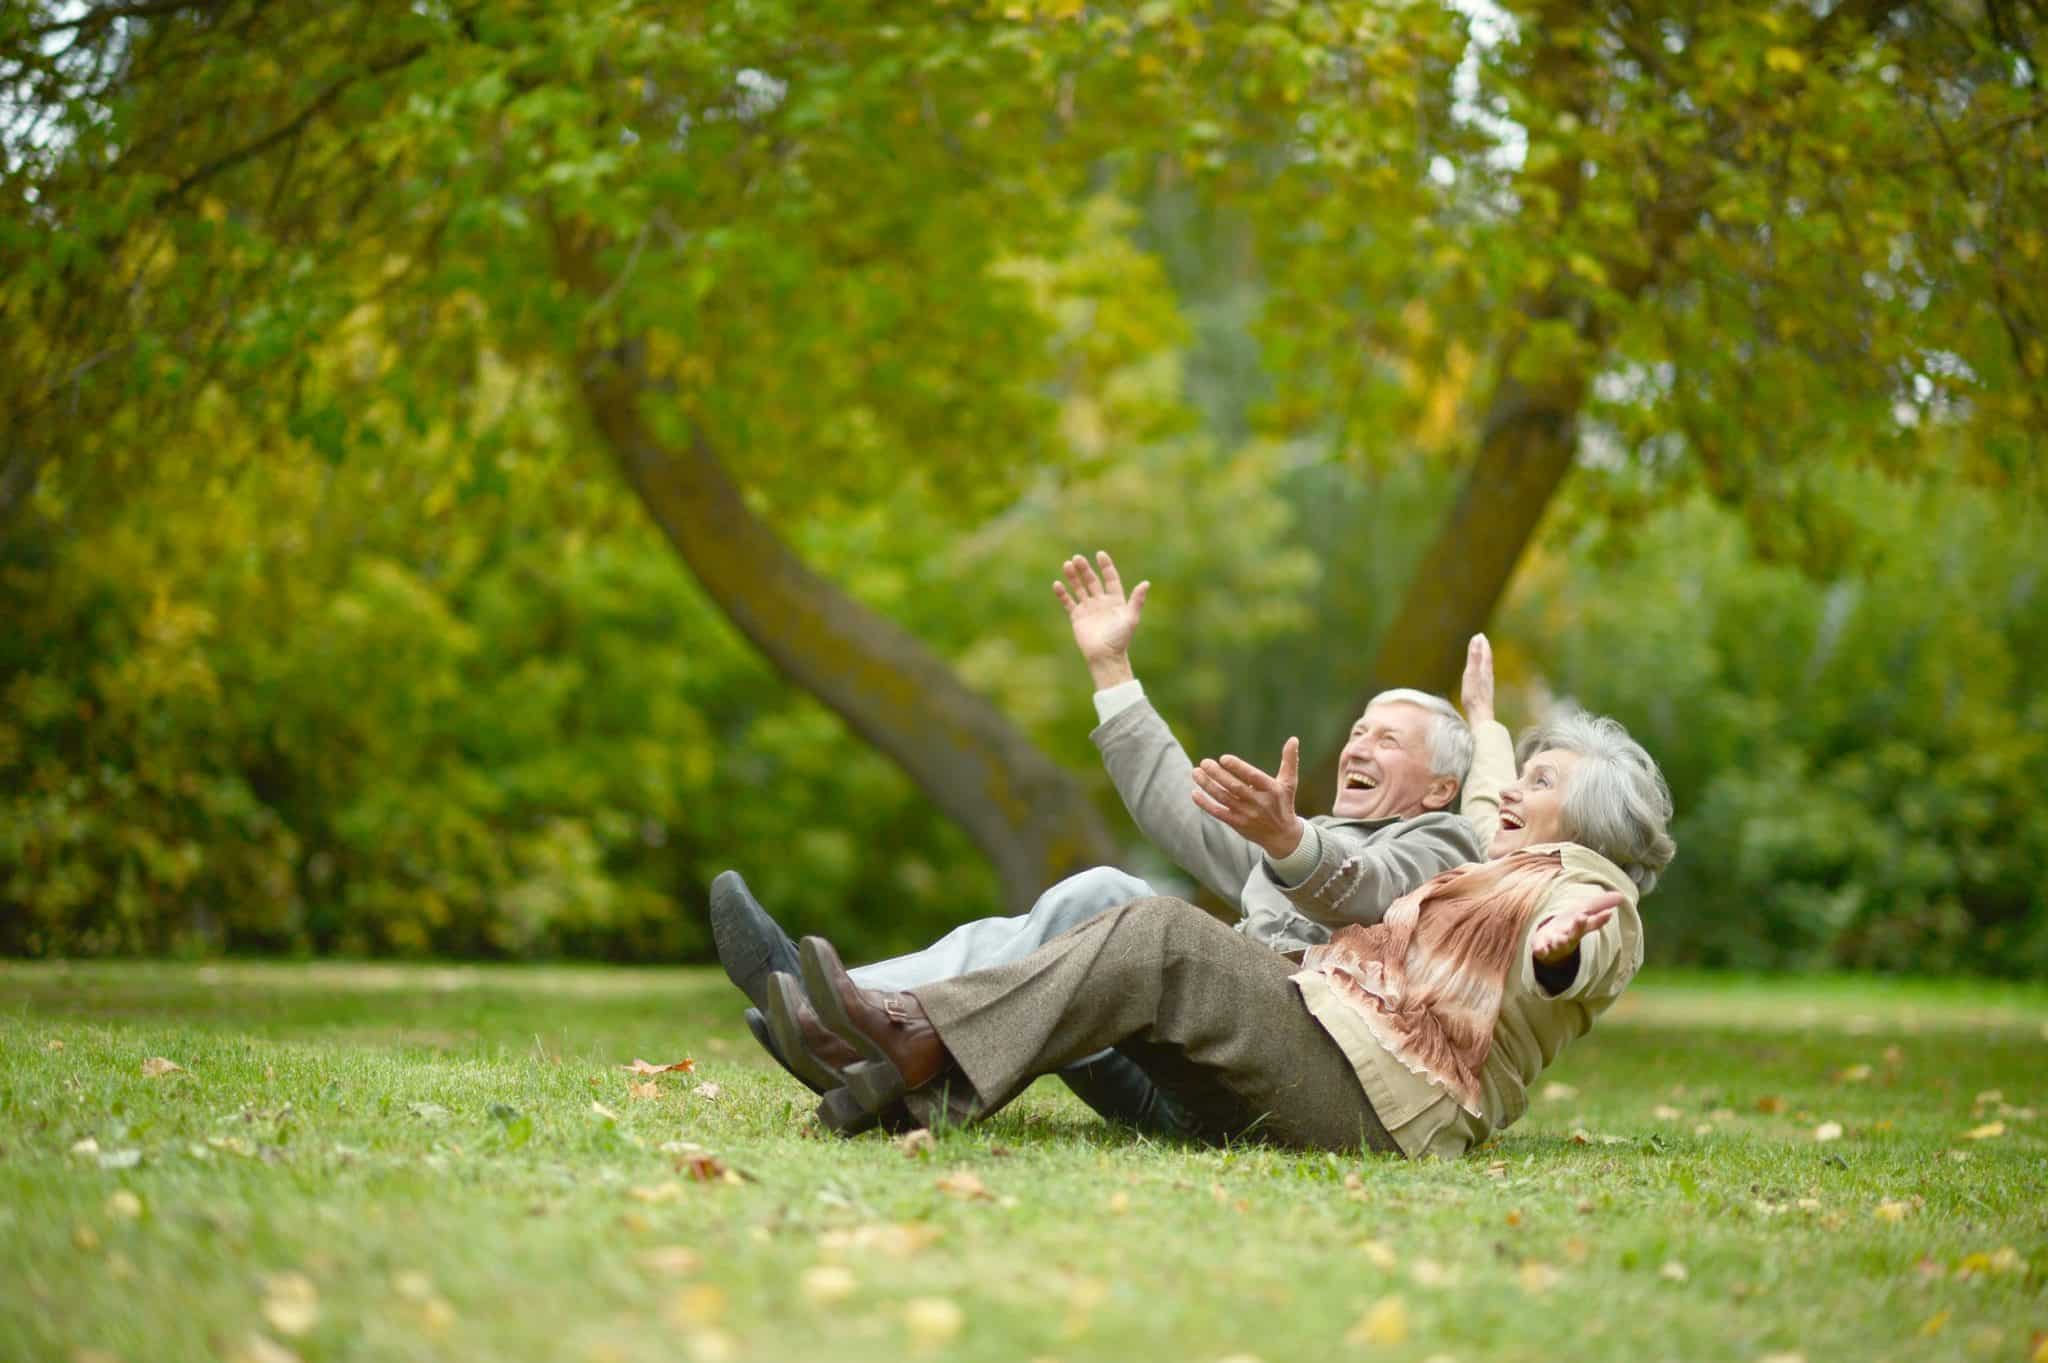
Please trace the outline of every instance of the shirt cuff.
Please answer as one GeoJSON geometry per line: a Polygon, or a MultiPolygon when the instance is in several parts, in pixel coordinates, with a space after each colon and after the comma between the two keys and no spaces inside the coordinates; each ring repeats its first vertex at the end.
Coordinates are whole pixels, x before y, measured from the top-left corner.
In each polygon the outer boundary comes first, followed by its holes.
{"type": "Polygon", "coordinates": [[[1268,854],[1265,859],[1270,873],[1285,887],[1292,887],[1306,881],[1320,862],[1322,852],[1320,835],[1314,824],[1303,819],[1301,839],[1296,848],[1284,858],[1275,859],[1268,854]]]}
{"type": "Polygon", "coordinates": [[[1133,679],[1096,692],[1093,697],[1099,723],[1105,723],[1115,715],[1144,699],[1144,693],[1141,680],[1133,679]]]}

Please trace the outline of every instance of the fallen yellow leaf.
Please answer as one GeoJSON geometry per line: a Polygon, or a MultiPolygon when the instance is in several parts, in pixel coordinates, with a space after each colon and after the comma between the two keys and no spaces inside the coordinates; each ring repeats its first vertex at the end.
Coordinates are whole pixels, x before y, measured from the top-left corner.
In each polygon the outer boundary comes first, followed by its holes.
{"type": "Polygon", "coordinates": [[[265,1281],[265,1295],[261,1308],[263,1316],[276,1331],[287,1336],[298,1336],[307,1332],[316,1324],[319,1316],[319,1298],[316,1286],[305,1274],[295,1271],[286,1271],[269,1275],[265,1281]]]}
{"type": "Polygon", "coordinates": [[[1904,1220],[1911,1210],[1910,1204],[1902,1201],[1882,1201],[1873,1209],[1873,1215],[1880,1220],[1896,1223],[1904,1220]]]}
{"type": "Polygon", "coordinates": [[[839,1303],[852,1295],[858,1286],[853,1272],[842,1265],[820,1264],[805,1270],[800,1279],[800,1289],[803,1295],[813,1306],[826,1307],[839,1303]]]}
{"type": "Polygon", "coordinates": [[[1963,1139],[1978,1141],[2000,1137],[2005,1134],[2006,1128],[2003,1121],[1993,1121],[1976,1127],[1964,1133],[1963,1139]]]}
{"type": "Polygon", "coordinates": [[[650,1080],[644,1082],[629,1080],[627,1085],[629,1096],[635,1100],[651,1100],[659,1097],[659,1087],[654,1081],[650,1080]]]}
{"type": "Polygon", "coordinates": [[[1535,1295],[1547,1292],[1556,1286],[1562,1275],[1554,1266],[1532,1260],[1522,1263],[1518,1275],[1520,1286],[1525,1293],[1535,1295]]]}
{"type": "Polygon", "coordinates": [[[696,1284],[682,1290],[670,1300],[666,1313],[672,1323],[684,1325],[706,1325],[719,1319],[725,1310],[727,1298],[723,1289],[713,1284],[696,1284]]]}
{"type": "Polygon", "coordinates": [[[963,1200],[991,1199],[992,1195],[979,1177],[971,1170],[960,1168],[940,1177],[936,1182],[936,1188],[949,1196],[963,1200]]]}
{"type": "Polygon", "coordinates": [[[847,1253],[859,1255],[873,1254],[904,1261],[923,1251],[939,1238],[938,1230],[924,1223],[874,1223],[847,1229],[827,1230],[819,1236],[820,1248],[828,1252],[847,1253]]]}
{"type": "Polygon", "coordinates": [[[1386,1297],[1375,1304],[1347,1331],[1346,1342],[1384,1347],[1398,1346],[1405,1341],[1409,1332],[1408,1314],[1402,1297],[1386,1297]]]}
{"type": "Polygon", "coordinates": [[[161,1077],[169,1074],[186,1072],[182,1066],[164,1057],[150,1057],[141,1061],[141,1073],[146,1077],[161,1077]]]}
{"type": "Polygon", "coordinates": [[[1823,1122],[1815,1128],[1813,1135],[1816,1142],[1828,1142],[1840,1139],[1843,1134],[1843,1128],[1839,1122],[1823,1122]]]}
{"type": "Polygon", "coordinates": [[[138,1218],[142,1211],[142,1203],[138,1196],[130,1190],[122,1189],[110,1194],[105,1205],[106,1214],[113,1219],[130,1220],[138,1218]]]}
{"type": "Polygon", "coordinates": [[[1652,1117],[1658,1120],[1673,1121],[1681,1119],[1684,1115],[1681,1110],[1673,1106],[1660,1104],[1652,1108],[1652,1117]]]}
{"type": "Polygon", "coordinates": [[[1952,1309],[1943,1309],[1926,1320],[1921,1326],[1918,1333],[1923,1337],[1932,1337],[1939,1334],[1952,1316],[1952,1309]]]}
{"type": "Polygon", "coordinates": [[[1373,1266],[1383,1271],[1390,1271],[1396,1266],[1397,1258],[1395,1251],[1386,1243],[1376,1240],[1365,1240],[1359,1247],[1361,1252],[1373,1266]]]}
{"type": "Polygon", "coordinates": [[[693,1096],[708,1101],[716,1101],[721,1097],[722,1089],[718,1083],[706,1081],[695,1085],[690,1091],[693,1096]]]}
{"type": "Polygon", "coordinates": [[[951,1300],[935,1297],[917,1297],[904,1302],[903,1318],[906,1331],[913,1345],[920,1349],[933,1349],[945,1344],[960,1332],[965,1320],[964,1312],[951,1300]]]}
{"type": "Polygon", "coordinates": [[[1661,1278],[1681,1285],[1689,1280],[1689,1272],[1682,1262],[1672,1260],[1663,1264],[1659,1271],[1661,1278]]]}
{"type": "Polygon", "coordinates": [[[620,1114],[594,1099],[591,1103],[591,1113],[606,1121],[616,1123],[619,1119],[620,1114]]]}
{"type": "Polygon", "coordinates": [[[679,1276],[685,1276],[698,1270],[701,1265],[701,1257],[695,1250],[679,1245],[670,1245],[649,1248],[638,1255],[637,1260],[643,1267],[652,1271],[679,1276]]]}
{"type": "Polygon", "coordinates": [[[1108,1211],[1116,1215],[1122,1215],[1128,1213],[1131,1207],[1131,1200],[1127,1192],[1118,1191],[1109,1198],[1107,1204],[1108,1211]]]}
{"type": "Polygon", "coordinates": [[[252,1332],[245,1340],[241,1349],[232,1356],[235,1363],[301,1363],[300,1357],[294,1352],[259,1333],[252,1332]]]}
{"type": "Polygon", "coordinates": [[[1860,1083],[1869,1079],[1873,1071],[1870,1064],[1856,1064],[1848,1067],[1838,1072],[1837,1078],[1839,1082],[1848,1083],[1860,1083]]]}

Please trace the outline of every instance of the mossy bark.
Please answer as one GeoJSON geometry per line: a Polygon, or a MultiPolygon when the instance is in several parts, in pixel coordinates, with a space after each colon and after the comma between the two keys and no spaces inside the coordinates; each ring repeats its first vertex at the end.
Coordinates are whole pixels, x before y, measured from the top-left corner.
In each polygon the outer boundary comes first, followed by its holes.
{"type": "MultiPolygon", "coordinates": [[[[1116,843],[1080,781],[1053,761],[987,700],[964,685],[946,662],[898,625],[859,603],[812,571],[750,508],[700,432],[682,446],[660,439],[640,413],[646,386],[629,356],[617,351],[584,362],[579,377],[590,418],[649,513],[714,602],[783,675],[841,716],[855,732],[895,762],[941,811],[963,828],[994,865],[1006,904],[1019,912],[1056,879],[1115,857],[1116,843]]],[[[735,792],[734,798],[773,799],[772,791],[735,792]]]]}

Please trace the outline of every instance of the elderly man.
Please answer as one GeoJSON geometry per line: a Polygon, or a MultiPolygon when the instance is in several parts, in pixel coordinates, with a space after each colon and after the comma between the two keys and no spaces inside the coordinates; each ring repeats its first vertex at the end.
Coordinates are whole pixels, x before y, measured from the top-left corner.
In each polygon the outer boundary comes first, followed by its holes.
{"type": "MultiPolygon", "coordinates": [[[[1099,726],[1092,734],[1121,797],[1141,831],[1189,874],[1237,908],[1241,934],[1295,958],[1345,924],[1377,922],[1390,904],[1440,872],[1481,858],[1472,826],[1454,810],[1473,749],[1472,732],[1448,701],[1421,691],[1397,690],[1374,696],[1343,749],[1332,814],[1304,821],[1295,810],[1299,739],[1289,738],[1274,776],[1233,756],[1193,764],[1144,694],[1128,658],[1150,584],[1142,581],[1127,597],[1111,556],[1100,552],[1094,565],[1080,555],[1067,561],[1055,589],[1095,684],[1099,726]]],[[[855,969],[851,977],[865,988],[897,992],[1020,959],[1052,939],[1118,906],[1157,894],[1146,882],[1111,868],[1098,868],[1054,885],[1025,915],[970,922],[922,951],[855,969]]],[[[770,974],[799,972],[795,945],[729,870],[712,885],[712,924],[721,962],[754,1004],[746,1020],[757,1039],[798,1078],[823,1093],[839,1084],[803,1047],[770,1035],[765,1016],[770,974]]],[[[1112,1050],[1062,1070],[1068,1084],[1102,1115],[1146,1129],[1177,1134],[1179,1114],[1136,1065],[1112,1050]]]]}

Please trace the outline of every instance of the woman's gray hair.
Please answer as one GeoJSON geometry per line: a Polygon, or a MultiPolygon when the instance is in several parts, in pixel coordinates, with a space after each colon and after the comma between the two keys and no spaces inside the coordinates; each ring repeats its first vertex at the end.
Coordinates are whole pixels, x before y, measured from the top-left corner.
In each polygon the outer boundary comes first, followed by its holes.
{"type": "Polygon", "coordinates": [[[1464,716],[1446,698],[1412,688],[1399,688],[1381,692],[1370,699],[1367,709],[1381,704],[1404,703],[1424,709],[1436,717],[1429,738],[1431,774],[1437,776],[1452,776],[1462,786],[1470,768],[1474,753],[1474,736],[1464,716]]]}
{"type": "Polygon", "coordinates": [[[1565,784],[1561,811],[1566,833],[1574,840],[1603,855],[1627,873],[1642,894],[1650,891],[1676,851],[1667,829],[1674,812],[1669,788],[1656,762],[1618,721],[1566,704],[1520,737],[1517,754],[1518,768],[1537,752],[1553,749],[1576,753],[1580,759],[1565,784]]]}

